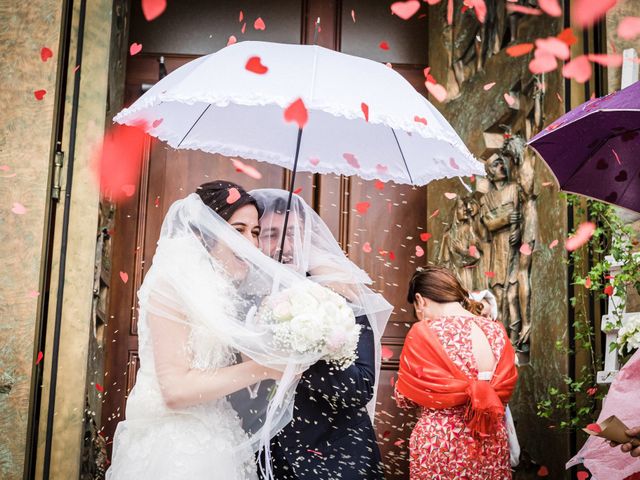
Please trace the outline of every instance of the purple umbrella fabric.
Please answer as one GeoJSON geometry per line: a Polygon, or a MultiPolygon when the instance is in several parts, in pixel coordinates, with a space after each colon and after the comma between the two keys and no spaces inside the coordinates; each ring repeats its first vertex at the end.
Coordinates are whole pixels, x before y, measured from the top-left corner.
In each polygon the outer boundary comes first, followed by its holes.
{"type": "Polygon", "coordinates": [[[562,190],[583,195],[623,207],[640,213],[640,82],[636,82],[626,88],[603,97],[590,100],[560,117],[532,139],[529,143],[540,155],[552,170],[562,190]]]}

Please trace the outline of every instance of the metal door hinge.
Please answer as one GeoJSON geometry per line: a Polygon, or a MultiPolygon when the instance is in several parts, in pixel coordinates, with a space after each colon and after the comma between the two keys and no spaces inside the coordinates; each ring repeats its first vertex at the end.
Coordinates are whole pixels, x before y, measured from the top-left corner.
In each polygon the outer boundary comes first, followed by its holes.
{"type": "Polygon", "coordinates": [[[51,195],[52,199],[59,200],[61,191],[61,177],[63,164],[64,154],[62,151],[56,151],[54,159],[54,167],[52,187],[51,195]]]}

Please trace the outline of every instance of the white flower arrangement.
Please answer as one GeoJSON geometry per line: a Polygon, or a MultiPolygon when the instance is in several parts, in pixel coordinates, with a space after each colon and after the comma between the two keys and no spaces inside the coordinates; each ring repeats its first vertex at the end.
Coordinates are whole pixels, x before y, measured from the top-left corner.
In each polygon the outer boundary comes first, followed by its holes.
{"type": "Polygon", "coordinates": [[[618,331],[617,343],[621,351],[625,350],[629,353],[639,348],[640,348],[640,315],[629,315],[624,319],[623,324],[618,331]]]}
{"type": "Polygon", "coordinates": [[[322,354],[322,359],[333,364],[342,369],[349,367],[356,360],[356,352],[361,326],[356,323],[354,314],[344,298],[327,288],[310,281],[305,281],[300,284],[284,290],[267,298],[258,314],[260,322],[269,325],[274,335],[274,340],[280,348],[302,354],[322,354]]]}

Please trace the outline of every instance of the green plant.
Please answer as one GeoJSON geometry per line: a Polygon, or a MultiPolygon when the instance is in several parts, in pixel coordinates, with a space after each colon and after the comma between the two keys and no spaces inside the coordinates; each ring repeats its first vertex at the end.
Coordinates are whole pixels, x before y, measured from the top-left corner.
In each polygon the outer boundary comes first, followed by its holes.
{"type": "MultiPolygon", "coordinates": [[[[576,295],[570,299],[576,316],[573,321],[574,333],[574,352],[567,348],[562,340],[556,342],[556,348],[564,354],[574,354],[578,351],[583,351],[589,359],[573,377],[567,375],[563,378],[566,388],[548,387],[546,397],[537,403],[537,416],[553,421],[559,429],[578,429],[594,421],[597,416],[598,401],[602,399],[606,392],[596,384],[596,373],[603,368],[601,354],[595,351],[595,333],[588,314],[588,305],[589,295],[595,295],[601,299],[606,299],[618,291],[623,302],[617,305],[610,327],[620,327],[624,308],[624,293],[629,285],[634,286],[640,293],[640,262],[633,249],[636,245],[635,232],[621,220],[613,206],[592,200],[585,202],[584,198],[574,195],[566,195],[567,202],[574,207],[578,215],[587,216],[596,226],[595,232],[587,244],[569,254],[567,263],[574,266],[572,280],[573,285],[585,287],[586,291],[575,289],[576,295]],[[610,276],[611,264],[609,258],[620,265],[620,272],[615,277],[610,276]],[[586,275],[579,267],[585,264],[590,253],[592,261],[591,267],[586,275]]],[[[612,348],[622,349],[625,345],[614,344],[612,348]]]]}

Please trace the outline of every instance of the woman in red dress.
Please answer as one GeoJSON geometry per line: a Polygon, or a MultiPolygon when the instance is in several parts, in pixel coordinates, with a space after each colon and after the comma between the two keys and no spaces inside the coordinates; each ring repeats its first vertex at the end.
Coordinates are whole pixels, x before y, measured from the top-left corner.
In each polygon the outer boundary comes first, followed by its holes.
{"type": "Polygon", "coordinates": [[[508,441],[504,418],[505,407],[516,385],[517,377],[514,351],[502,324],[478,315],[482,309],[482,305],[469,299],[468,293],[450,271],[441,267],[428,267],[417,270],[410,281],[408,299],[414,306],[418,321],[407,335],[400,361],[399,376],[395,386],[396,401],[401,408],[421,408],[421,415],[410,437],[410,480],[499,480],[511,478],[508,441]]]}

